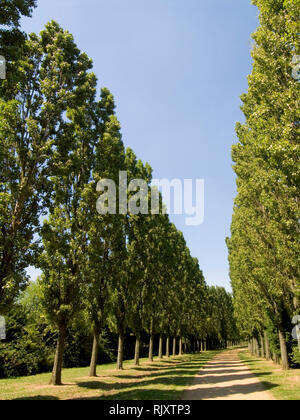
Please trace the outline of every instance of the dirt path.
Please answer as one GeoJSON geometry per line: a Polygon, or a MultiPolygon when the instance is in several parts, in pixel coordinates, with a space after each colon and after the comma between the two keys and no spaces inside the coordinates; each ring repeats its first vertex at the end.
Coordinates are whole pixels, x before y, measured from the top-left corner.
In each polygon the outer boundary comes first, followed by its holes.
{"type": "Polygon", "coordinates": [[[246,365],[241,362],[238,356],[238,350],[229,350],[218,355],[203,368],[195,378],[192,386],[187,389],[183,396],[183,400],[276,400],[269,391],[265,390],[259,379],[250,372],[246,365]]]}

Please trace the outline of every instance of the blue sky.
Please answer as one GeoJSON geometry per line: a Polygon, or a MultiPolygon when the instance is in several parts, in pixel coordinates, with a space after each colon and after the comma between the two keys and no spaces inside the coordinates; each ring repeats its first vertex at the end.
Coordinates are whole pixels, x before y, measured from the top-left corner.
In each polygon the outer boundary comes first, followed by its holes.
{"type": "MultiPolygon", "coordinates": [[[[233,203],[236,192],[235,179],[231,166],[231,145],[236,142],[235,123],[244,119],[240,109],[240,95],[247,90],[247,76],[251,71],[251,36],[258,24],[258,11],[248,0],[82,0],[39,0],[32,19],[22,19],[22,27],[27,32],[40,32],[46,22],[53,19],[72,33],[79,48],[87,53],[94,60],[94,69],[99,81],[99,89],[104,86],[109,88],[114,95],[117,106],[117,116],[121,123],[124,144],[132,148],[139,158],[150,163],[154,171],[154,178],[205,179],[205,221],[200,227],[185,227],[185,216],[170,217],[179,229],[183,231],[192,255],[198,258],[208,284],[224,286],[230,291],[230,285],[225,237],[229,235],[233,203]]],[[[34,279],[38,271],[30,268],[29,272],[34,279]]]]}

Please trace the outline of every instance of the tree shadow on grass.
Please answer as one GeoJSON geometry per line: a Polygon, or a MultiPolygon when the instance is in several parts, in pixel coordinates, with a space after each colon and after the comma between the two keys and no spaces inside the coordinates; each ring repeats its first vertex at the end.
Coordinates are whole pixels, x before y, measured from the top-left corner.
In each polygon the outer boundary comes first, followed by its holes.
{"type": "MultiPolygon", "coordinates": [[[[194,378],[194,373],[184,371],[180,372],[179,371],[177,376],[175,371],[172,375],[163,373],[156,377],[149,375],[144,378],[145,380],[140,381],[126,382],[108,383],[100,381],[96,381],[78,382],[78,387],[94,390],[105,391],[110,391],[135,388],[137,389],[150,386],[157,386],[157,390],[162,386],[187,386],[194,378]]],[[[236,374],[231,372],[231,374],[222,376],[214,375],[203,376],[201,375],[197,378],[195,383],[204,384],[214,384],[230,382],[237,380],[253,379],[253,374],[249,373],[245,374],[236,374]]],[[[134,380],[134,377],[127,377],[126,379],[134,380]]],[[[113,378],[125,379],[124,378],[117,376],[113,378]]]]}
{"type": "Polygon", "coordinates": [[[135,370],[138,371],[146,371],[144,370],[151,372],[157,372],[161,370],[163,370],[162,366],[159,370],[159,368],[152,368],[148,367],[150,368],[146,367],[147,368],[143,367],[136,367],[135,370]]]}
{"type": "MultiPolygon", "coordinates": [[[[118,400],[123,399],[145,399],[160,400],[173,398],[178,400],[180,396],[180,391],[171,389],[175,386],[186,388],[191,383],[199,371],[198,379],[196,376],[196,383],[207,385],[223,384],[214,394],[213,390],[218,386],[211,388],[204,388],[204,395],[220,397],[225,397],[234,393],[241,393],[245,395],[254,392],[264,391],[264,387],[268,390],[276,386],[268,382],[253,384],[239,384],[230,386],[226,386],[226,382],[251,379],[254,375],[240,362],[231,362],[226,365],[225,369],[215,370],[216,364],[212,363],[207,363],[207,357],[206,360],[201,360],[179,363],[171,367],[161,366],[157,369],[153,368],[144,367],[134,368],[135,373],[141,371],[141,375],[128,374],[124,375],[112,375],[112,379],[123,380],[129,380],[130,382],[107,383],[95,381],[96,382],[79,382],[78,387],[83,388],[109,392],[113,392],[113,394],[104,396],[92,397],[94,399],[114,399],[118,400]],[[236,371],[229,368],[239,367],[244,366],[244,369],[236,371]],[[213,369],[205,370],[201,375],[201,370],[205,366],[213,369]],[[151,373],[143,375],[142,371],[151,373]]],[[[195,395],[191,395],[192,399],[196,395],[199,400],[199,391],[195,390],[195,395]]],[[[269,372],[264,372],[255,376],[262,376],[269,375],[269,372]]],[[[223,367],[224,363],[217,364],[223,367]]]]}
{"type": "MultiPolygon", "coordinates": [[[[81,382],[79,377],[75,384],[80,388],[90,390],[106,392],[111,392],[112,395],[77,398],[73,399],[90,399],[107,400],[134,399],[164,400],[171,398],[175,400],[180,399],[181,392],[177,390],[171,390],[172,386],[180,386],[184,388],[190,384],[197,373],[210,359],[206,354],[193,361],[162,360],[162,364],[154,363],[149,366],[142,366],[133,368],[133,372],[141,372],[138,376],[133,374],[132,377],[129,373],[131,369],[128,369],[125,375],[120,374],[118,375],[98,376],[99,380],[81,382]],[[111,383],[103,381],[104,378],[122,380],[129,380],[133,382],[123,382],[111,383]],[[149,372],[150,374],[143,374],[143,372],[149,372]],[[151,390],[144,388],[150,386],[151,390]],[[160,389],[163,387],[167,389],[160,389]]],[[[59,400],[54,396],[42,396],[39,395],[20,399],[47,400],[59,400]]]]}
{"type": "Polygon", "coordinates": [[[83,382],[78,382],[78,387],[88,389],[106,391],[110,391],[135,388],[140,389],[146,387],[155,385],[159,388],[160,385],[165,385],[163,386],[170,385],[185,386],[188,382],[192,380],[193,376],[182,376],[176,377],[176,375],[173,377],[164,377],[163,375],[154,379],[151,379],[151,376],[148,376],[149,380],[129,382],[125,382],[109,383],[99,381],[83,382]]]}
{"type": "Polygon", "coordinates": [[[188,370],[173,370],[175,371],[156,372],[155,374],[155,372],[149,375],[145,374],[146,375],[115,375],[111,376],[114,378],[123,379],[135,380],[133,379],[145,379],[149,378],[162,377],[171,376],[176,377],[179,375],[188,375],[192,377],[193,377],[197,374],[198,370],[194,371],[188,370]]]}
{"type": "Polygon", "coordinates": [[[142,401],[146,400],[151,401],[180,401],[180,392],[173,390],[160,390],[153,388],[155,389],[139,389],[121,392],[115,394],[104,396],[80,397],[71,400],[77,401],[84,400],[121,401],[142,401]]]}
{"type": "MultiPolygon", "coordinates": [[[[130,390],[127,389],[110,395],[73,398],[76,400],[114,400],[118,401],[127,400],[150,400],[155,401],[164,400],[177,401],[181,399],[181,392],[176,390],[164,389],[159,389],[155,386],[156,384],[151,383],[152,387],[145,389],[140,388],[138,383],[130,390]]],[[[242,394],[246,398],[248,394],[257,393],[258,398],[259,400],[259,393],[265,391],[264,387],[260,384],[245,384],[243,385],[237,385],[219,388],[217,387],[210,388],[196,389],[189,392],[188,396],[188,400],[198,400],[220,398],[225,398],[235,394],[242,394]]],[[[271,389],[277,386],[267,382],[267,388],[271,389]]],[[[168,383],[164,384],[168,386],[168,383]]]]}

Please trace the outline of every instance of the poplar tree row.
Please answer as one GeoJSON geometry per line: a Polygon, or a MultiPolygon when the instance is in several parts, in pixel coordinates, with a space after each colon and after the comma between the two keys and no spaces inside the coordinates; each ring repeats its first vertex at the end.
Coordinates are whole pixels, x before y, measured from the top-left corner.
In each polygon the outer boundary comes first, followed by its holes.
{"type": "Polygon", "coordinates": [[[284,369],[288,369],[291,361],[300,360],[300,337],[298,333],[298,343],[292,336],[292,331],[300,313],[300,266],[299,253],[300,233],[299,224],[300,216],[299,199],[300,173],[299,169],[300,147],[299,124],[300,120],[299,99],[299,79],[297,80],[295,64],[299,61],[300,47],[299,39],[300,27],[300,0],[254,0],[260,11],[260,26],[253,36],[255,44],[252,52],[253,69],[249,79],[249,88],[247,94],[242,95],[243,107],[246,123],[237,125],[238,144],[234,145],[232,153],[237,181],[238,194],[235,203],[231,232],[231,237],[228,241],[230,268],[236,314],[240,328],[249,340],[249,347],[252,353],[261,354],[278,362],[280,356],[284,369]]]}
{"type": "MultiPolygon", "coordinates": [[[[141,335],[145,330],[149,335],[149,359],[153,360],[154,337],[159,336],[159,358],[163,356],[163,337],[166,337],[165,352],[170,355],[170,338],[173,337],[173,354],[176,353],[176,338],[179,338],[179,354],[193,342],[193,351],[225,345],[237,335],[233,326],[232,297],[222,289],[207,288],[197,260],[191,256],[182,235],[164,214],[162,199],[156,213],[133,215],[127,210],[121,214],[99,214],[95,208],[100,194],[97,190],[97,182],[106,178],[115,181],[118,208],[119,173],[126,170],[128,181],[141,178],[147,182],[150,203],[152,168],[138,160],[131,149],[125,149],[120,132],[120,125],[115,115],[115,104],[110,92],[103,87],[99,101],[97,97],[97,80],[93,73],[91,60],[78,49],[71,34],[64,30],[55,22],[48,23],[40,35],[31,34],[28,38],[18,30],[18,20],[21,14],[29,15],[34,1],[6,2],[4,8],[8,17],[1,22],[7,29],[3,38],[8,40],[3,52],[7,60],[7,79],[0,82],[0,145],[1,168],[0,191],[0,310],[3,315],[13,306],[20,293],[28,284],[25,268],[33,264],[44,272],[38,281],[40,297],[47,320],[57,332],[57,345],[51,382],[55,385],[61,384],[61,374],[65,339],[72,320],[83,311],[87,311],[93,333],[93,347],[91,353],[90,375],[95,377],[98,357],[99,339],[102,329],[108,327],[119,336],[117,368],[123,369],[124,340],[128,329],[136,336],[135,364],[138,365],[141,335]],[[18,53],[11,54],[11,36],[17,30],[20,35],[18,53]]],[[[136,193],[136,208],[142,205],[137,191],[127,191],[132,198],[136,193]]]]}

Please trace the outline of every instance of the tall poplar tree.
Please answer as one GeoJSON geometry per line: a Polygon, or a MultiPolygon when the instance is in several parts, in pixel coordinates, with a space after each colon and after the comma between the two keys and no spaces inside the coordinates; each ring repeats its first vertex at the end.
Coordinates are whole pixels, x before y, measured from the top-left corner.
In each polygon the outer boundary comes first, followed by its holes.
{"type": "Polygon", "coordinates": [[[5,312],[26,280],[25,268],[36,263],[37,245],[34,241],[34,235],[38,233],[40,216],[46,213],[49,202],[49,193],[52,189],[50,179],[55,166],[52,161],[55,148],[59,148],[66,125],[65,112],[78,107],[80,97],[84,92],[86,81],[85,71],[90,67],[90,62],[86,56],[81,54],[75,46],[71,35],[61,29],[55,22],[50,22],[39,37],[32,34],[24,47],[25,53],[19,63],[20,80],[15,87],[15,100],[0,100],[0,157],[1,161],[0,192],[1,215],[0,220],[0,310],[5,312]]]}
{"type": "Polygon", "coordinates": [[[299,241],[300,237],[299,224],[300,211],[299,204],[299,173],[298,160],[300,143],[299,138],[299,83],[293,76],[293,58],[299,54],[300,4],[299,0],[256,0],[252,2],[260,9],[260,26],[253,36],[255,43],[252,54],[253,58],[253,69],[249,79],[249,92],[242,96],[243,108],[247,123],[237,126],[239,143],[233,147],[234,169],[237,175],[238,194],[235,205],[232,227],[232,237],[228,242],[230,254],[229,258],[233,288],[240,297],[237,290],[245,282],[249,282],[252,293],[256,291],[265,304],[266,311],[278,330],[283,368],[288,369],[288,354],[286,342],[286,333],[291,327],[285,321],[299,311],[299,241]]]}
{"type": "Polygon", "coordinates": [[[94,165],[94,148],[96,132],[96,78],[93,73],[88,72],[92,66],[91,60],[77,48],[71,35],[54,23],[46,25],[46,30],[41,33],[40,43],[47,46],[47,50],[52,52],[53,56],[57,58],[61,67],[66,73],[53,68],[53,62],[48,58],[49,70],[54,70],[58,80],[54,77],[48,87],[59,100],[60,95],[65,95],[64,85],[68,80],[72,85],[72,89],[67,96],[70,102],[60,130],[56,138],[51,164],[51,190],[49,200],[49,215],[41,231],[43,242],[43,252],[40,257],[40,266],[43,272],[40,282],[43,294],[43,304],[49,319],[58,332],[57,346],[51,382],[54,385],[60,385],[64,345],[67,329],[73,317],[80,309],[85,291],[84,277],[82,271],[85,259],[85,242],[86,234],[80,212],[84,189],[91,179],[91,171],[94,165]]]}
{"type": "Polygon", "coordinates": [[[99,110],[99,124],[98,131],[99,137],[95,146],[95,166],[93,172],[93,179],[85,189],[84,194],[83,206],[81,211],[83,222],[86,226],[86,261],[84,271],[88,285],[87,304],[92,325],[94,338],[90,369],[90,376],[96,376],[96,370],[98,355],[100,333],[107,321],[110,310],[109,304],[113,278],[112,273],[113,267],[119,265],[118,252],[124,224],[124,216],[118,214],[119,173],[125,169],[125,151],[120,132],[120,125],[113,113],[115,107],[112,95],[107,89],[103,89],[99,110]],[[107,179],[115,183],[115,214],[99,214],[96,209],[96,203],[101,192],[97,192],[97,183],[107,179]]]}

